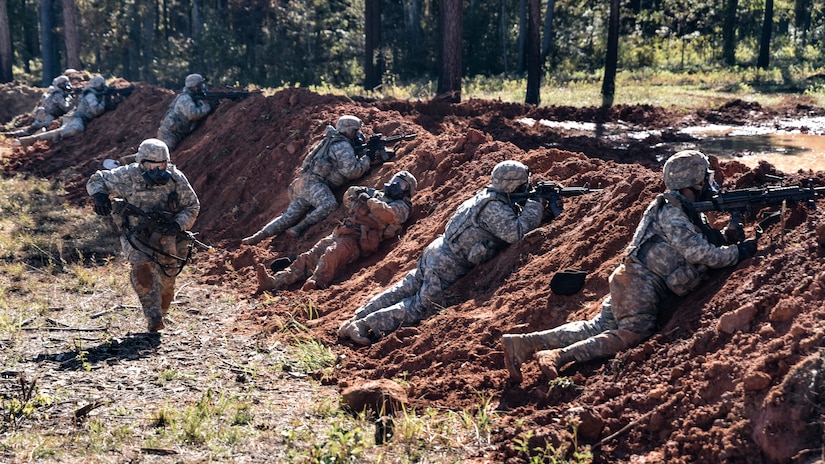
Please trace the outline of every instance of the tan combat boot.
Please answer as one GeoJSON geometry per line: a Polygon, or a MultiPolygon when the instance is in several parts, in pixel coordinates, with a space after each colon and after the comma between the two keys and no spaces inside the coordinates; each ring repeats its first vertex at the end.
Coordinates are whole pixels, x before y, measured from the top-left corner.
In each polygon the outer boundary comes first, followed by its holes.
{"type": "Polygon", "coordinates": [[[538,351],[535,355],[540,368],[543,374],[548,380],[552,380],[558,377],[558,372],[563,365],[561,351],[560,349],[548,350],[538,351]]]}
{"type": "Polygon", "coordinates": [[[526,361],[535,351],[537,347],[522,335],[503,335],[501,339],[503,347],[505,366],[510,376],[510,380],[517,383],[521,383],[523,379],[520,369],[522,363],[526,361]]]}
{"type": "Polygon", "coordinates": [[[355,343],[359,345],[366,346],[371,345],[372,341],[368,337],[369,328],[363,320],[359,319],[358,320],[354,320],[349,324],[347,332],[348,337],[355,343]]]}
{"type": "Polygon", "coordinates": [[[154,318],[150,318],[148,322],[148,333],[155,333],[165,328],[164,322],[162,317],[156,317],[154,318]]]}

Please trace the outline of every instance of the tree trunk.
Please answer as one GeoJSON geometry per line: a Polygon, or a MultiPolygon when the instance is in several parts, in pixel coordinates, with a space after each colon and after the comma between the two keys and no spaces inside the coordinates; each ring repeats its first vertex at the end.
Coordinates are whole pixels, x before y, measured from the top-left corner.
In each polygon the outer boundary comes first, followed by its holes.
{"type": "Polygon", "coordinates": [[[526,104],[538,106],[540,101],[540,81],[541,74],[540,39],[541,0],[530,0],[528,32],[528,47],[527,54],[528,70],[526,96],[526,104]]]}
{"type": "Polygon", "coordinates": [[[527,59],[526,57],[527,51],[528,22],[527,17],[527,0],[519,0],[519,26],[518,41],[517,45],[518,49],[517,73],[521,74],[526,70],[527,64],[526,65],[527,59]]]}
{"type": "Polygon", "coordinates": [[[365,0],[365,63],[364,70],[365,74],[364,85],[364,89],[368,91],[373,90],[381,84],[381,77],[382,71],[376,62],[376,51],[380,48],[381,34],[381,0],[365,0]]]}
{"type": "Polygon", "coordinates": [[[508,42],[507,11],[507,0],[501,0],[501,11],[500,15],[501,23],[502,55],[503,69],[505,75],[509,73],[508,58],[508,42]]]}
{"type": "Polygon", "coordinates": [[[542,42],[541,59],[543,63],[549,55],[553,43],[552,26],[552,21],[554,14],[555,0],[547,0],[547,8],[545,13],[544,28],[544,34],[542,42]]]}
{"type": "Polygon", "coordinates": [[[760,48],[757,63],[757,67],[764,69],[768,68],[770,60],[770,46],[772,34],[772,28],[773,8],[774,4],[773,0],[766,0],[766,3],[760,43],[760,48]]]}
{"type": "Polygon", "coordinates": [[[7,0],[0,0],[0,84],[13,81],[12,62],[12,57],[11,38],[7,5],[7,0]]]}
{"type": "Polygon", "coordinates": [[[77,6],[75,0],[62,0],[64,27],[64,37],[66,48],[66,62],[68,68],[72,68],[77,70],[81,70],[82,66],[80,58],[80,42],[78,26],[78,17],[77,6]]]}
{"type": "Polygon", "coordinates": [[[731,66],[736,65],[735,53],[737,41],[736,40],[736,24],[738,4],[738,0],[725,0],[725,6],[723,24],[723,59],[726,65],[731,66]]]}
{"type": "Polygon", "coordinates": [[[609,107],[613,104],[615,92],[615,80],[617,69],[620,8],[619,0],[611,0],[610,5],[610,13],[608,29],[608,37],[605,64],[605,70],[602,87],[602,107],[609,107]]]}
{"type": "Polygon", "coordinates": [[[441,71],[437,94],[439,100],[457,103],[461,101],[461,88],[462,66],[461,62],[462,10],[462,0],[442,0],[441,5],[441,36],[442,41],[441,54],[441,71]]]}
{"type": "Polygon", "coordinates": [[[798,48],[802,50],[807,46],[808,40],[808,34],[811,27],[812,11],[812,4],[811,0],[796,0],[794,10],[795,26],[800,32],[800,36],[798,48]]]}
{"type": "Polygon", "coordinates": [[[41,35],[42,74],[42,85],[46,87],[51,84],[52,80],[59,75],[59,64],[57,56],[57,49],[53,31],[54,23],[54,17],[53,4],[52,0],[40,0],[41,35]]]}
{"type": "Polygon", "coordinates": [[[424,51],[421,45],[423,36],[423,32],[421,24],[422,4],[422,0],[407,0],[403,2],[405,15],[406,51],[409,58],[407,64],[413,69],[421,71],[425,65],[424,51]]]}

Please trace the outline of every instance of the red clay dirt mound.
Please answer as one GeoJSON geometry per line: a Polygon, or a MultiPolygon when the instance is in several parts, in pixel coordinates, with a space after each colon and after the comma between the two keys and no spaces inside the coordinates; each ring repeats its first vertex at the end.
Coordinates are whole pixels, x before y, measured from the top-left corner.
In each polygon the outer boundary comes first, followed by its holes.
{"type": "MultiPolygon", "coordinates": [[[[500,334],[534,331],[595,315],[608,290],[607,282],[649,201],[662,190],[661,162],[671,151],[654,140],[622,143],[519,122],[523,118],[605,123],[631,119],[635,125],[659,128],[681,124],[681,119],[665,109],[642,106],[609,109],[537,108],[508,103],[472,100],[454,106],[436,102],[370,101],[319,95],[301,88],[221,104],[199,129],[180,144],[172,159],[188,175],[203,204],[195,229],[202,240],[217,246],[216,254],[197,253],[193,265],[202,270],[202,279],[257,305],[258,311],[239,315],[239,324],[269,329],[293,317],[310,326],[313,334],[341,354],[342,363],[330,380],[343,388],[374,379],[404,379],[414,406],[473,410],[487,397],[503,417],[503,426],[493,431],[494,461],[521,462],[525,457],[514,448],[514,439],[528,439],[531,448],[549,443],[568,447],[576,423],[579,443],[594,446],[595,462],[810,462],[823,454],[822,356],[825,285],[825,215],[819,210],[791,207],[783,224],[772,225],[762,237],[757,256],[730,269],[716,271],[700,290],[675,304],[661,319],[661,331],[645,343],[611,359],[563,369],[564,381],[547,385],[533,362],[526,363],[524,384],[508,386],[499,341],[500,334]],[[283,211],[287,204],[286,189],[308,148],[344,112],[363,118],[368,133],[418,133],[418,138],[405,144],[393,161],[373,170],[359,183],[378,187],[397,170],[408,169],[420,180],[412,220],[401,238],[383,245],[376,255],[353,264],[329,289],[307,292],[294,288],[273,299],[255,295],[254,263],[301,252],[330,231],[340,211],[295,242],[279,236],[256,247],[240,246],[240,240],[283,211]],[[369,348],[337,343],[336,328],[361,304],[411,270],[424,247],[439,234],[458,204],[488,183],[492,166],[505,159],[516,159],[530,166],[536,180],[555,180],[571,186],[587,183],[604,191],[565,201],[565,211],[448,289],[451,306],[417,326],[400,329],[369,348]],[[583,291],[571,296],[552,295],[548,283],[552,273],[569,266],[590,271],[583,291]],[[311,300],[319,314],[312,322],[297,308],[311,300]]],[[[11,154],[5,172],[24,172],[64,182],[72,201],[85,202],[84,182],[103,160],[132,153],[143,138],[152,137],[173,93],[140,83],[136,92],[117,108],[92,122],[85,133],[56,145],[44,143],[11,154]]],[[[776,171],[766,163],[754,171],[735,161],[717,165],[728,189],[764,185],[776,171]]],[[[810,177],[825,185],[825,173],[790,173],[786,181],[797,184],[810,177]]],[[[707,111],[717,115],[745,112],[741,103],[707,111]]]]}

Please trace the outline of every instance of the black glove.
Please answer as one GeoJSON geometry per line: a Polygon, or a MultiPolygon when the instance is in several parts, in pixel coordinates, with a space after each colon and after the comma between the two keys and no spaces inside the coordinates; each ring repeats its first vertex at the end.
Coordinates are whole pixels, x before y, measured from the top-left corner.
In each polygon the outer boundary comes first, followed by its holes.
{"type": "Polygon", "coordinates": [[[157,231],[164,235],[175,235],[181,231],[180,225],[175,221],[171,221],[160,224],[157,228],[157,231]]]}
{"type": "Polygon", "coordinates": [[[754,256],[757,250],[757,239],[750,239],[740,242],[737,246],[739,254],[739,262],[748,259],[754,256]]]}
{"type": "Polygon", "coordinates": [[[360,192],[357,197],[358,200],[363,202],[367,202],[371,197],[370,196],[367,192],[360,192]]]}
{"type": "Polygon", "coordinates": [[[93,194],[94,206],[94,210],[97,215],[103,216],[107,216],[111,214],[112,210],[112,204],[108,194],[106,193],[100,192],[93,194]]]}

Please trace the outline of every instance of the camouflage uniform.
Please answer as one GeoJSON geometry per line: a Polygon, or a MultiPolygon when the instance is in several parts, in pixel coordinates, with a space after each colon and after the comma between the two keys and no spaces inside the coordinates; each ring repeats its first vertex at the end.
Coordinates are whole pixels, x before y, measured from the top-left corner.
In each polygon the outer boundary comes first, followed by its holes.
{"type": "MultiPolygon", "coordinates": [[[[53,130],[18,139],[21,144],[25,146],[30,145],[39,140],[59,141],[65,138],[74,136],[81,133],[85,130],[85,126],[93,119],[102,115],[107,109],[107,101],[105,93],[106,87],[103,83],[94,88],[90,80],[90,85],[83,90],[80,98],[75,109],[64,117],[60,128],[53,130]]],[[[97,83],[103,82],[101,77],[98,81],[94,78],[92,79],[97,83]]]]}
{"type": "MultiPolygon", "coordinates": [[[[526,233],[540,225],[544,212],[542,202],[528,200],[523,207],[513,204],[504,193],[488,187],[461,204],[446,226],[445,234],[439,237],[427,246],[417,263],[417,268],[411,271],[400,281],[355,311],[355,318],[348,322],[368,329],[378,338],[405,325],[411,325],[431,316],[447,304],[443,298],[443,292],[475,266],[490,259],[506,246],[522,239],[526,233]]],[[[339,333],[346,332],[344,327],[339,333]]]]}
{"type": "MultiPolygon", "coordinates": [[[[560,367],[570,361],[582,362],[612,356],[621,351],[638,344],[654,333],[659,307],[672,295],[686,295],[700,284],[708,269],[735,265],[739,260],[739,249],[735,246],[716,246],[711,244],[694,221],[707,219],[694,211],[685,197],[676,190],[658,196],[647,208],[627,250],[624,262],[609,276],[610,294],[602,303],[601,312],[591,320],[571,322],[549,330],[521,335],[506,335],[501,338],[505,346],[505,357],[516,352],[519,358],[525,358],[538,351],[539,363],[543,364],[540,350],[556,349],[549,361],[552,367],[560,367]]],[[[511,376],[520,381],[520,376],[511,371],[511,376]]],[[[523,359],[515,359],[516,370],[523,359]]]]}
{"type": "Polygon", "coordinates": [[[67,113],[72,109],[73,103],[71,92],[53,84],[48,88],[34,112],[34,121],[28,130],[30,134],[42,128],[46,128],[56,119],[67,113]]]}
{"type": "Polygon", "coordinates": [[[331,126],[327,126],[324,140],[312,148],[304,161],[299,177],[290,184],[288,191],[290,202],[285,212],[267,224],[252,236],[243,240],[247,244],[255,244],[267,237],[281,234],[289,229],[290,234],[297,237],[302,235],[307,229],[325,218],[336,209],[338,205],[332,190],[342,186],[347,182],[361,177],[369,170],[371,162],[367,155],[356,156],[352,140],[331,126]]]}
{"type": "MultiPolygon", "coordinates": [[[[139,218],[131,214],[125,216],[125,226],[122,230],[121,243],[124,254],[131,265],[130,281],[142,305],[144,314],[152,328],[152,321],[162,320],[173,299],[176,276],[181,264],[179,260],[165,256],[152,250],[149,246],[175,256],[186,256],[184,243],[177,241],[175,235],[168,235],[149,230],[134,233],[129,229],[138,226],[139,218]]],[[[172,179],[163,185],[152,185],[145,180],[139,163],[134,163],[111,170],[101,170],[94,173],[87,182],[87,191],[90,196],[101,193],[120,198],[147,212],[169,212],[181,230],[188,230],[193,226],[200,209],[199,201],[189,182],[183,173],[170,164],[167,169],[172,179]]],[[[123,222],[124,216],[120,216],[118,222],[123,222]]]]}
{"type": "Polygon", "coordinates": [[[347,209],[347,217],[329,235],[321,239],[309,250],[301,255],[286,269],[277,273],[273,277],[259,278],[260,290],[266,289],[275,290],[280,289],[304,279],[311,277],[304,289],[327,288],[340,269],[359,258],[368,256],[377,251],[380,242],[398,235],[411,213],[412,205],[409,195],[394,200],[379,190],[364,187],[354,186],[348,189],[344,196],[344,205],[347,209]]]}
{"type": "Polygon", "coordinates": [[[196,91],[189,87],[185,87],[182,91],[170,104],[157,132],[157,138],[164,141],[171,151],[176,147],[178,143],[195,130],[203,119],[210,113],[212,109],[208,102],[195,98],[196,91]]]}

